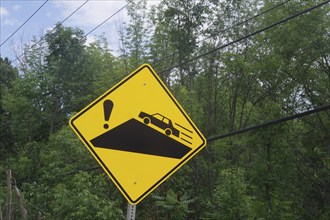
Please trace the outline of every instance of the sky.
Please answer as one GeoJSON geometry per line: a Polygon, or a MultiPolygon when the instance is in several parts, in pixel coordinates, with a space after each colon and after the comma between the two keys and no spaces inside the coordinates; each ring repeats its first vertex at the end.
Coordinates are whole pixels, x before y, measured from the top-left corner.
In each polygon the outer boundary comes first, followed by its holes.
{"type": "MultiPolygon", "coordinates": [[[[37,13],[36,11],[46,0],[0,0],[0,44],[4,44],[0,48],[0,53],[2,58],[7,57],[11,60],[15,60],[15,50],[19,55],[22,53],[21,44],[28,44],[34,36],[40,37],[48,30],[52,30],[57,22],[61,22],[86,1],[84,0],[50,0],[43,5],[37,13]],[[12,34],[35,12],[36,13],[20,30],[7,40],[8,37],[12,34]]],[[[64,26],[77,27],[81,29],[86,33],[89,32],[125,5],[128,3],[123,0],[90,0],[67,20],[63,24],[64,26]]],[[[93,32],[87,36],[87,42],[93,42],[95,38],[103,33],[109,43],[110,48],[116,53],[119,47],[118,38],[118,27],[124,22],[128,22],[126,9],[124,9],[93,32]]],[[[159,1],[148,1],[149,5],[157,4],[159,1]]]]}

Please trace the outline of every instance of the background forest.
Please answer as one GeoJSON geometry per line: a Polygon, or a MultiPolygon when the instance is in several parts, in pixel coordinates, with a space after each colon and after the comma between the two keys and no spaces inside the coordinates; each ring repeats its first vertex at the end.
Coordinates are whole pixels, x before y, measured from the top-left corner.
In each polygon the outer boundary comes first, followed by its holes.
{"type": "Polygon", "coordinates": [[[23,56],[18,57],[20,63],[14,67],[6,57],[0,60],[0,219],[8,219],[8,212],[16,220],[27,214],[27,219],[125,219],[127,202],[68,125],[68,119],[143,63],[150,63],[204,135],[209,141],[205,148],[148,196],[137,207],[135,219],[330,219],[330,109],[330,24],[329,1],[305,13],[300,13],[323,2],[316,0],[250,0],[246,1],[234,0],[167,0],[147,10],[146,1],[131,1],[127,8],[130,22],[119,27],[121,36],[119,53],[109,50],[106,35],[99,36],[96,42],[87,45],[85,33],[80,29],[59,24],[56,29],[47,32],[42,38],[36,36],[32,44],[25,45],[23,56]],[[329,106],[321,111],[302,117],[234,135],[219,136],[322,107],[329,106]],[[12,206],[8,206],[7,171],[11,169],[12,206]]]}

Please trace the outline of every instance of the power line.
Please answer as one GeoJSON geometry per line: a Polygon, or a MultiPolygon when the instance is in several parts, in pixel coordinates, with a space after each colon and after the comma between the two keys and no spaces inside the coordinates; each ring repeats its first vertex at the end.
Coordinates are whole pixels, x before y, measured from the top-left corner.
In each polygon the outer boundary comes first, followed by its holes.
{"type": "MultiPolygon", "coordinates": [[[[256,129],[264,127],[273,125],[290,120],[308,115],[313,114],[317,112],[328,110],[330,107],[330,105],[323,107],[308,111],[291,116],[273,121],[263,124],[248,128],[232,132],[214,137],[211,137],[207,139],[209,143],[210,142],[226,137],[242,133],[256,129]]],[[[329,0],[312,7],[298,13],[289,17],[264,28],[252,33],[241,38],[207,52],[208,53],[202,54],[191,59],[197,59],[201,57],[216,51],[230,45],[235,43],[252,36],[256,34],[269,29],[290,20],[301,15],[319,7],[329,2],[329,0]]],[[[100,24],[87,34],[84,36],[86,36],[95,30],[120,11],[124,9],[129,3],[123,7],[116,12],[100,24]]],[[[191,61],[191,60],[186,61],[186,63],[192,62],[191,61]]],[[[163,70],[160,74],[166,71],[167,70],[163,70]]],[[[115,81],[119,80],[118,79],[118,78],[114,80],[115,81]]],[[[42,121],[46,120],[47,119],[43,119],[42,121]]],[[[174,68],[173,66],[171,69],[174,68]]]]}
{"type": "Polygon", "coordinates": [[[46,0],[32,15],[15,30],[5,41],[1,43],[0,47],[4,44],[16,33],[32,18],[49,0],[46,0]]]}
{"type": "Polygon", "coordinates": [[[179,64],[177,64],[162,71],[158,74],[162,74],[174,68],[176,68],[189,63],[202,57],[210,54],[227,47],[234,44],[251,37],[255,35],[265,31],[282,24],[290,20],[309,12],[326,4],[330,2],[330,0],[321,3],[297,13],[284,19],[274,23],[264,28],[258,30],[242,37],[220,46],[208,51],[205,53],[198,55],[179,64]]]}
{"type": "MultiPolygon", "coordinates": [[[[90,0],[87,0],[76,9],[68,16],[62,21],[59,23],[62,24],[67,20],[81,8],[90,0]]],[[[52,31],[58,27],[60,25],[57,25],[52,31]]]]}
{"type": "MultiPolygon", "coordinates": [[[[128,3],[122,7],[110,16],[107,18],[102,22],[91,30],[86,34],[83,36],[86,37],[97,29],[113,17],[125,8],[130,4],[132,3],[130,2],[128,3]]],[[[77,11],[90,0],[86,0],[86,2],[85,2],[80,6],[72,13],[71,14],[69,17],[71,16],[77,11]]],[[[55,27],[52,31],[55,29],[65,21],[69,18],[67,16],[67,18],[63,20],[60,24],[55,27]]],[[[25,51],[25,52],[16,58],[13,62],[14,62],[19,59],[22,55],[23,55],[28,51],[25,51]]],[[[42,39],[40,40],[36,43],[33,46],[39,43],[42,39]]]]}
{"type": "MultiPolygon", "coordinates": [[[[233,28],[249,21],[257,17],[270,12],[271,11],[287,3],[292,0],[288,0],[284,2],[274,6],[256,15],[238,23],[226,29],[224,29],[217,33],[223,33],[221,32],[227,31],[233,28]]],[[[179,64],[173,67],[171,67],[158,73],[159,75],[164,73],[164,72],[181,65],[185,64],[184,62],[183,64],[179,64]]],[[[164,59],[177,53],[175,53],[175,52],[170,55],[160,60],[157,60],[154,64],[158,63],[164,59]]],[[[121,79],[115,79],[111,82],[117,82],[121,79]]],[[[230,45],[225,44],[227,45],[223,45],[222,44],[223,48],[230,45]]],[[[244,39],[253,36],[247,35],[249,36],[245,36],[245,38],[244,39]]],[[[231,42],[230,44],[232,44],[236,43],[236,40],[235,42],[231,42]]],[[[189,63],[191,61],[189,60],[185,63],[189,63]]],[[[239,39],[238,41],[242,40],[243,39],[239,39]]],[[[201,57],[203,55],[202,53],[201,57]]],[[[197,59],[200,57],[196,58],[197,59]]],[[[293,17],[292,15],[291,17],[293,17]]],[[[281,20],[280,22],[282,22],[281,20]]],[[[274,24],[273,26],[275,26],[274,24]]],[[[205,40],[204,38],[203,40],[205,40]]],[[[222,49],[221,47],[220,49],[222,49]]]]}
{"type": "MultiPolygon", "coordinates": [[[[87,0],[82,4],[69,15],[63,20],[54,27],[50,32],[53,32],[55,30],[67,20],[81,8],[90,0],[87,0]]],[[[16,59],[11,62],[14,62],[20,58],[20,57],[24,55],[32,48],[41,42],[45,37],[46,36],[44,36],[40,38],[40,40],[35,43],[28,49],[23,52],[23,53],[16,57],[16,59]]]]}
{"type": "MultiPolygon", "coordinates": [[[[198,44],[207,40],[219,34],[239,26],[252,20],[256,18],[280,7],[291,1],[292,0],[286,0],[286,1],[276,5],[270,8],[255,15],[243,21],[241,21],[227,28],[221,30],[215,33],[213,33],[209,36],[197,42],[196,44],[198,44]]],[[[156,60],[154,64],[156,64],[172,56],[173,56],[179,52],[174,52],[169,55],[168,55],[161,59],[157,60],[156,60]]]]}
{"type": "MultiPolygon", "coordinates": [[[[106,19],[90,31],[86,34],[83,36],[85,37],[87,36],[98,28],[110,19],[121,11],[125,8],[130,4],[132,3],[130,2],[128,3],[118,10],[113,14],[106,19]]],[[[78,10],[85,4],[90,0],[88,0],[85,2],[80,6],[72,13],[71,13],[70,17],[72,15],[78,10]]],[[[15,59],[13,62],[15,61],[21,56],[27,52],[26,50],[25,52],[15,59]]],[[[0,135],[0,137],[6,136],[6,135],[10,134],[9,132],[7,133],[3,134],[5,135],[0,135]]],[[[50,118],[46,118],[41,120],[42,122],[47,120],[50,118]]],[[[113,82],[120,80],[119,79],[119,78],[115,78],[113,82]]],[[[61,22],[62,24],[64,21],[68,19],[68,17],[61,22]]],[[[33,46],[37,44],[37,43],[41,41],[40,39],[36,44],[33,45],[33,46]]],[[[59,26],[60,25],[56,26],[53,30],[59,26]]]]}
{"type": "MultiPolygon", "coordinates": [[[[279,25],[299,16],[309,12],[326,4],[330,1],[330,0],[328,0],[326,1],[314,6],[299,12],[284,19],[276,22],[264,28],[258,30],[252,33],[240,38],[223,45],[220,46],[207,52],[194,57],[180,64],[175,65],[162,71],[157,74],[160,75],[174,68],[181,66],[199,58],[207,55],[234,44],[239,42],[250,37],[279,25]]],[[[275,6],[271,9],[269,9],[261,13],[266,13],[266,12],[286,3],[291,0],[289,0],[279,5],[275,6]]],[[[119,81],[119,78],[117,78],[112,81],[113,82],[119,81]]],[[[240,23],[244,23],[244,20],[243,22],[240,23]]]]}
{"type": "Polygon", "coordinates": [[[121,11],[125,8],[130,4],[131,4],[131,1],[129,2],[121,8],[118,10],[113,14],[106,19],[90,31],[86,34],[85,33],[85,37],[93,32],[106,22],[121,11]]]}
{"type": "Polygon", "coordinates": [[[258,129],[266,127],[271,126],[288,121],[303,117],[309,115],[317,113],[323,111],[329,110],[330,108],[330,104],[322,107],[317,108],[300,113],[296,114],[286,117],[275,120],[251,127],[239,130],[238,130],[224,134],[208,138],[207,141],[207,142],[211,142],[228,137],[235,135],[241,134],[247,132],[258,129]]]}
{"type": "Polygon", "coordinates": [[[235,27],[239,26],[252,20],[260,16],[270,12],[273,10],[278,8],[282,6],[291,1],[292,0],[287,0],[274,6],[251,17],[243,21],[237,23],[230,27],[226,28],[222,30],[212,34],[208,37],[207,37],[202,40],[197,42],[198,43],[202,42],[206,40],[219,34],[234,28],[235,27]]]}

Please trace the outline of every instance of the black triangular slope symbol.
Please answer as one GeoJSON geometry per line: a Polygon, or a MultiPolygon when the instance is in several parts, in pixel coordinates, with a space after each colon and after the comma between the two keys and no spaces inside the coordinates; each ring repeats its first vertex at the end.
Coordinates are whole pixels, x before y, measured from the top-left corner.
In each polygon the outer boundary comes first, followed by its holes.
{"type": "Polygon", "coordinates": [[[183,144],[160,132],[144,124],[133,118],[118,126],[91,140],[94,147],[104,148],[131,152],[138,153],[160,156],[173,158],[180,159],[188,153],[192,149],[183,144]]]}

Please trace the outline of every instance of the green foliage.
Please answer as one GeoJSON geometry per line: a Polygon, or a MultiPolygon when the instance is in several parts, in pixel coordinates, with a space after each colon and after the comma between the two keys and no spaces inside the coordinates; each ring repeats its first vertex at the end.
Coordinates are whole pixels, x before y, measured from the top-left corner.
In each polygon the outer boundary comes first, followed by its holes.
{"type": "Polygon", "coordinates": [[[9,58],[2,59],[0,56],[0,135],[1,139],[0,144],[0,160],[4,160],[8,154],[13,153],[13,150],[10,148],[13,146],[13,142],[11,137],[10,124],[10,120],[11,118],[9,114],[5,109],[3,105],[3,98],[5,95],[12,87],[13,82],[17,76],[17,69],[13,67],[8,59],[9,58]]]}
{"type": "Polygon", "coordinates": [[[73,177],[69,184],[65,184],[61,183],[55,186],[53,193],[54,193],[54,198],[51,203],[52,212],[56,214],[55,218],[58,219],[124,219],[123,214],[118,205],[118,201],[112,201],[107,198],[106,194],[107,193],[99,189],[106,189],[107,187],[104,180],[105,176],[103,175],[92,175],[85,172],[80,172],[73,177]]]}
{"type": "Polygon", "coordinates": [[[168,190],[165,197],[157,196],[153,196],[156,201],[155,202],[156,206],[160,208],[159,209],[158,214],[160,218],[158,219],[178,219],[178,220],[182,219],[186,219],[188,213],[191,212],[188,205],[192,203],[195,199],[189,199],[188,195],[186,194],[182,194],[182,192],[175,193],[173,190],[168,190]]]}
{"type": "Polygon", "coordinates": [[[49,110],[53,115],[58,116],[65,115],[85,106],[87,101],[88,101],[93,90],[92,86],[95,79],[94,77],[96,73],[91,68],[94,66],[89,66],[87,61],[89,57],[86,52],[84,44],[86,40],[82,31],[82,30],[75,28],[70,28],[59,25],[55,32],[48,32],[45,37],[45,39],[48,45],[48,53],[45,58],[47,70],[50,82],[50,87],[48,88],[49,94],[47,94],[49,101],[48,106],[49,110]]]}
{"type": "Polygon", "coordinates": [[[13,134],[16,139],[17,143],[22,144],[32,140],[36,140],[39,141],[43,139],[47,133],[40,132],[46,127],[43,121],[44,116],[41,97],[40,91],[38,88],[39,83],[36,77],[32,75],[29,75],[24,78],[18,78],[13,82],[13,87],[10,92],[6,93],[3,99],[3,105],[5,110],[10,113],[11,120],[9,125],[13,134]]]}
{"type": "MultiPolygon", "coordinates": [[[[318,3],[319,1],[289,1],[277,8],[238,25],[242,21],[271,8],[284,1],[220,1],[163,1],[147,12],[147,1],[132,1],[128,8],[129,22],[118,27],[120,32],[120,56],[109,49],[106,34],[100,35],[94,43],[87,44],[83,31],[77,28],[60,25],[54,31],[45,33],[46,47],[33,47],[25,45],[26,52],[15,69],[8,59],[0,59],[0,208],[6,217],[6,170],[11,169],[18,187],[22,192],[29,219],[123,219],[126,211],[126,202],[88,151],[67,124],[71,115],[80,110],[141,64],[149,61],[191,118],[207,138],[249,127],[329,104],[330,100],[330,52],[329,35],[330,25],[328,4],[259,34],[187,63],[192,58],[281,20],[318,3]]],[[[329,219],[329,168],[329,131],[330,125],[329,110],[317,114],[258,130],[208,143],[206,148],[173,175],[137,206],[137,218],[142,219],[329,219]]],[[[19,204],[14,200],[15,217],[19,216],[19,204]]],[[[39,40],[35,38],[31,41],[35,43],[39,40]]]]}
{"type": "Polygon", "coordinates": [[[22,178],[26,175],[27,179],[17,179],[18,183],[22,184],[22,187],[26,193],[25,197],[28,202],[28,207],[31,211],[29,216],[41,216],[48,219],[70,219],[74,218],[85,219],[118,219],[122,218],[122,213],[118,199],[114,198],[110,189],[115,186],[109,186],[106,175],[91,171],[100,169],[87,150],[78,139],[72,130],[67,126],[51,136],[47,145],[40,147],[37,156],[30,150],[29,156],[22,155],[19,160],[19,167],[12,167],[16,172],[22,178]],[[39,165],[38,170],[38,178],[31,176],[33,162],[39,165]],[[28,169],[23,172],[19,173],[22,168],[28,169]],[[86,170],[85,172],[80,170],[86,170]]]}
{"type": "Polygon", "coordinates": [[[212,206],[212,213],[206,218],[213,219],[254,219],[253,212],[253,201],[252,197],[248,195],[248,185],[245,179],[244,170],[240,168],[229,168],[227,169],[223,169],[219,174],[217,187],[214,190],[213,201],[208,203],[209,206],[212,206]]]}
{"type": "Polygon", "coordinates": [[[143,64],[146,56],[146,43],[149,37],[148,34],[149,32],[147,24],[146,25],[147,19],[146,0],[138,0],[140,1],[129,0],[130,3],[127,8],[127,13],[130,19],[128,24],[123,26],[120,31],[121,38],[120,41],[121,41],[120,50],[122,54],[121,57],[125,67],[125,74],[128,74],[139,66],[143,64]]]}

